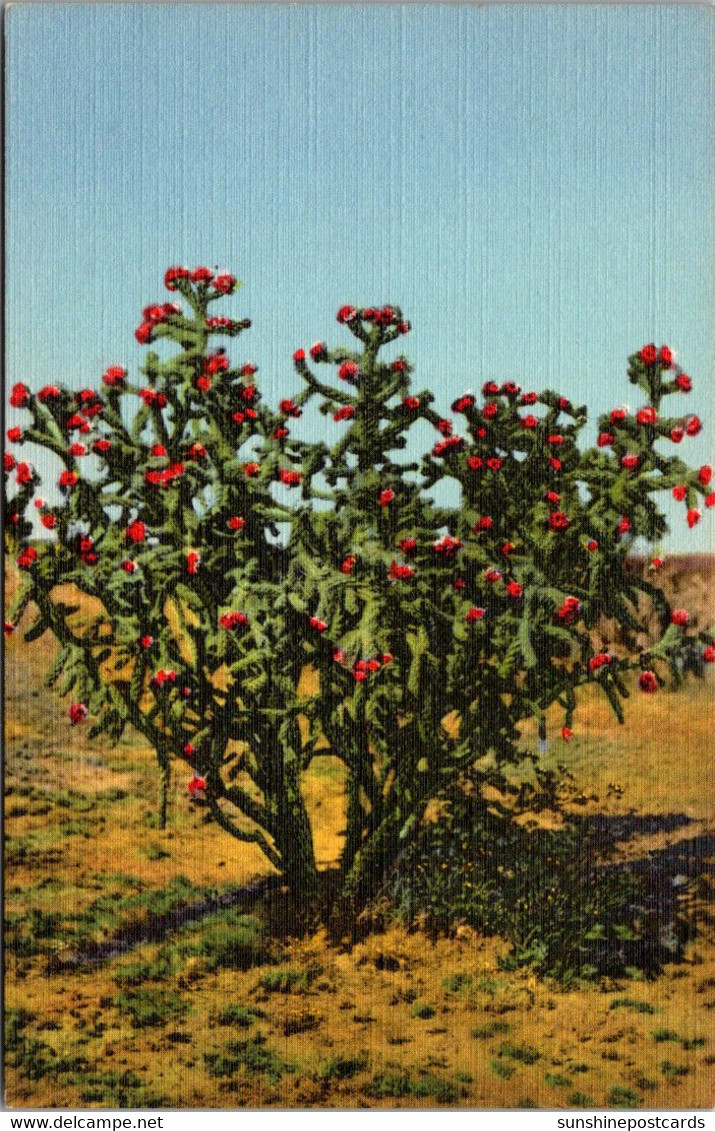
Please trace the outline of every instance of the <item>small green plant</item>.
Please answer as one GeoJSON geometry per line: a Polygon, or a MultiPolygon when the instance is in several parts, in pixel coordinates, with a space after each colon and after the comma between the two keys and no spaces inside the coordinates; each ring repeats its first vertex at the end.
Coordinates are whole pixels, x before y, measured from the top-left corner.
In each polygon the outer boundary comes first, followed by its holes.
{"type": "Polygon", "coordinates": [[[436,1011],[434,1007],[424,1002],[415,1002],[412,1007],[411,1012],[414,1017],[424,1020],[428,1020],[435,1016],[436,1011]]]}
{"type": "Polygon", "coordinates": [[[321,972],[320,968],[312,968],[304,970],[286,968],[267,972],[261,976],[258,985],[265,993],[304,993],[308,991],[321,972]]]}
{"type": "Polygon", "coordinates": [[[472,976],[466,973],[458,972],[444,979],[442,984],[444,989],[447,993],[462,993],[470,989],[473,985],[474,980],[472,976]]]}
{"type": "Polygon", "coordinates": [[[556,1088],[568,1087],[572,1085],[572,1080],[563,1074],[546,1072],[544,1076],[545,1082],[550,1086],[556,1088]]]}
{"type": "Polygon", "coordinates": [[[509,1023],[501,1020],[492,1020],[483,1025],[473,1028],[471,1034],[474,1039],[487,1040],[495,1036],[508,1033],[512,1027],[509,1023]]]}
{"type": "Polygon", "coordinates": [[[426,1098],[433,1098],[440,1103],[453,1103],[459,1096],[458,1090],[449,1082],[428,1073],[416,1078],[403,1070],[384,1072],[375,1075],[365,1090],[368,1095],[375,1098],[401,1098],[405,1097],[426,1098]]]}
{"type": "Polygon", "coordinates": [[[499,1054],[513,1060],[529,1065],[534,1064],[541,1056],[540,1052],[532,1046],[528,1045],[518,1045],[507,1042],[501,1045],[499,1049],[499,1054]]]}
{"type": "Polygon", "coordinates": [[[228,1042],[223,1051],[214,1051],[203,1054],[207,1075],[218,1078],[233,1076],[241,1070],[248,1075],[266,1075],[272,1083],[279,1081],[285,1073],[290,1073],[296,1070],[294,1066],[280,1059],[274,1051],[266,1045],[264,1036],[257,1036],[244,1041],[228,1042]]]}
{"type": "Polygon", "coordinates": [[[129,1018],[134,1028],[162,1027],[183,1017],[189,1012],[190,1004],[179,992],[168,989],[139,988],[118,994],[114,1000],[116,1007],[129,1018]]]}
{"type": "Polygon", "coordinates": [[[578,1091],[569,1094],[568,1101],[569,1106],[575,1108],[592,1108],[594,1105],[592,1098],[588,1095],[578,1091]]]}
{"type": "Polygon", "coordinates": [[[208,969],[224,968],[244,971],[256,966],[268,964],[276,961],[276,949],[267,934],[264,924],[254,916],[228,912],[214,917],[212,923],[202,933],[198,940],[186,948],[186,952],[190,951],[205,957],[208,969]]]}
{"type": "Polygon", "coordinates": [[[677,1032],[664,1028],[660,1028],[653,1031],[651,1035],[653,1040],[657,1043],[674,1042],[681,1043],[681,1038],[677,1032]]]}
{"type": "Polygon", "coordinates": [[[660,1065],[660,1070],[663,1075],[672,1079],[683,1077],[689,1074],[691,1070],[689,1066],[685,1065],[677,1065],[668,1060],[664,1060],[660,1065]]]}
{"type": "Polygon", "coordinates": [[[639,1107],[642,1101],[640,1096],[634,1091],[626,1086],[617,1085],[611,1088],[606,1101],[608,1107],[613,1108],[620,1108],[627,1109],[639,1107]]]}
{"type": "Polygon", "coordinates": [[[368,1068],[368,1056],[366,1052],[362,1052],[355,1056],[337,1055],[328,1060],[320,1069],[318,1073],[318,1078],[324,1081],[342,1080],[349,1079],[368,1068]]]}
{"type": "Polygon", "coordinates": [[[632,998],[625,997],[612,1000],[610,1007],[611,1010],[622,1008],[630,1009],[643,1014],[653,1014],[657,1011],[651,1004],[632,998]]]}
{"type": "Polygon", "coordinates": [[[515,1068],[501,1060],[497,1059],[492,1059],[489,1063],[490,1070],[498,1077],[504,1079],[509,1079],[515,1073],[515,1068]]]}
{"type": "Polygon", "coordinates": [[[239,1004],[231,1004],[216,1014],[216,1023],[222,1026],[235,1026],[239,1028],[249,1028],[257,1020],[265,1017],[263,1011],[253,1008],[246,1007],[239,1004]]]}

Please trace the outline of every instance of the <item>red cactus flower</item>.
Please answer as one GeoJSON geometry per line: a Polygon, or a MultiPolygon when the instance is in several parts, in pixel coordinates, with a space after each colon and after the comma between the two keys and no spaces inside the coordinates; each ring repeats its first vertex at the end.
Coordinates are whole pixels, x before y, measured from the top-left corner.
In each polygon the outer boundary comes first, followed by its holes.
{"type": "Polygon", "coordinates": [[[560,503],[561,499],[561,495],[555,491],[549,490],[544,495],[545,500],[551,504],[556,505],[560,503]]]}
{"type": "Polygon", "coordinates": [[[140,543],[144,541],[146,537],[146,526],[144,522],[139,520],[135,520],[130,523],[126,529],[126,538],[133,543],[140,543]]]}
{"type": "Polygon", "coordinates": [[[473,533],[478,533],[484,531],[491,530],[494,524],[492,516],[481,516],[478,520],[473,529],[473,533]]]}
{"type": "Polygon", "coordinates": [[[591,658],[588,662],[588,666],[589,670],[594,671],[599,670],[600,668],[611,664],[613,658],[608,652],[602,652],[591,658]]]}
{"type": "Polygon", "coordinates": [[[656,556],[651,559],[650,565],[650,569],[655,570],[661,568],[664,563],[661,557],[656,556]]]}
{"type": "Polygon", "coordinates": [[[672,365],[673,355],[669,347],[664,345],[660,347],[659,358],[660,363],[664,368],[668,368],[672,365]]]}
{"type": "Polygon", "coordinates": [[[383,508],[388,506],[395,498],[395,492],[391,489],[388,488],[381,491],[379,497],[378,502],[379,506],[383,508]]]}
{"type": "Polygon", "coordinates": [[[226,273],[216,276],[213,280],[212,285],[214,290],[218,293],[224,295],[231,294],[235,288],[236,284],[236,279],[231,275],[226,273]]]}
{"type": "Polygon", "coordinates": [[[137,564],[132,560],[123,560],[121,563],[121,569],[125,572],[129,574],[133,574],[137,568],[137,564]]]}
{"type": "Polygon", "coordinates": [[[621,459],[621,464],[625,470],[633,470],[639,466],[639,456],[633,453],[626,453],[621,459]]]}
{"type": "Polygon", "coordinates": [[[198,377],[197,378],[195,383],[198,391],[205,393],[211,390],[211,380],[209,376],[203,374],[198,377]]]}
{"type": "Polygon", "coordinates": [[[568,528],[570,521],[567,515],[564,512],[556,511],[549,514],[548,525],[550,530],[555,531],[562,531],[568,528]]]}
{"type": "Polygon", "coordinates": [[[408,321],[401,321],[397,326],[399,333],[403,336],[410,332],[411,328],[411,323],[408,321]]]}
{"type": "Polygon", "coordinates": [[[446,558],[451,558],[463,547],[463,543],[459,540],[448,535],[445,535],[433,544],[433,548],[434,552],[441,555],[446,558]]]}
{"type": "Polygon", "coordinates": [[[537,428],[539,424],[539,419],[535,416],[530,414],[520,419],[521,425],[528,430],[532,430],[537,428]]]}
{"type": "Polygon", "coordinates": [[[691,530],[700,520],[702,516],[701,510],[694,508],[688,510],[687,515],[687,524],[691,530]]]}
{"type": "Polygon", "coordinates": [[[509,581],[506,586],[506,593],[513,598],[517,599],[521,597],[523,593],[523,587],[518,583],[514,581],[509,581]]]}
{"type": "Polygon", "coordinates": [[[337,375],[340,379],[348,381],[355,380],[358,376],[359,372],[359,368],[356,362],[352,361],[346,361],[339,367],[337,375]]]}
{"type": "Polygon", "coordinates": [[[339,568],[341,572],[347,575],[352,574],[356,560],[354,556],[350,555],[343,560],[339,568]]]}
{"type": "Polygon", "coordinates": [[[86,455],[88,451],[87,447],[80,443],[73,443],[68,450],[68,452],[72,457],[79,458],[86,455]]]}
{"type": "Polygon", "coordinates": [[[658,682],[654,672],[650,671],[643,671],[639,677],[638,684],[641,691],[650,694],[657,692],[658,688],[658,682]]]}
{"type": "Polygon", "coordinates": [[[195,753],[196,749],[192,743],[188,742],[183,746],[183,752],[184,756],[188,757],[192,757],[195,753]]]}
{"type": "Polygon", "coordinates": [[[219,616],[219,623],[221,627],[227,630],[231,630],[237,627],[245,627],[250,623],[248,617],[242,612],[230,611],[219,616]]]}
{"type": "Polygon", "coordinates": [[[619,407],[612,410],[610,414],[610,419],[611,423],[615,424],[623,422],[627,417],[627,410],[623,407],[619,407]]]}
{"type": "Polygon", "coordinates": [[[16,626],[8,621],[4,621],[4,635],[9,637],[15,632],[16,626]]]}
{"type": "Polygon", "coordinates": [[[344,305],[338,310],[336,318],[339,323],[347,323],[355,319],[357,312],[353,306],[349,305],[344,305]]]}
{"type": "Polygon", "coordinates": [[[519,394],[520,390],[520,386],[512,381],[507,381],[501,385],[501,393],[506,396],[513,397],[519,394]]]}
{"type": "Polygon", "coordinates": [[[415,538],[407,537],[398,542],[398,547],[405,556],[411,556],[416,550],[417,544],[415,538]]]}
{"type": "Polygon", "coordinates": [[[249,462],[244,465],[244,474],[249,478],[255,478],[260,472],[260,465],[255,462],[249,462]]]}
{"type": "Polygon", "coordinates": [[[683,428],[679,427],[676,427],[671,430],[670,434],[670,438],[673,443],[679,443],[683,440],[685,433],[683,428]]]}
{"type": "Polygon", "coordinates": [[[85,722],[89,713],[87,707],[82,703],[77,702],[71,704],[67,712],[70,725],[75,726],[85,722]]]}
{"type": "Polygon", "coordinates": [[[25,462],[22,462],[17,465],[16,478],[16,483],[20,486],[25,486],[32,482],[34,475],[34,470],[31,465],[25,462]]]}
{"type": "Polygon", "coordinates": [[[672,610],[671,621],[674,625],[685,627],[689,622],[690,616],[687,610],[680,608],[672,610]]]}
{"type": "Polygon", "coordinates": [[[327,347],[324,342],[318,341],[311,346],[309,352],[312,359],[317,362],[323,360],[327,355],[327,347]]]}
{"type": "Polygon", "coordinates": [[[415,571],[409,566],[399,564],[393,560],[389,572],[389,577],[394,580],[410,581],[414,577],[415,571]]]}
{"type": "Polygon", "coordinates": [[[500,571],[496,569],[488,569],[483,573],[484,580],[490,583],[496,583],[501,579],[502,575],[500,571]]]}
{"type": "Polygon", "coordinates": [[[346,662],[347,658],[345,652],[341,649],[336,649],[332,656],[334,662],[342,664],[346,662]]]}
{"type": "Polygon", "coordinates": [[[681,373],[676,376],[674,383],[680,392],[689,393],[692,389],[692,380],[686,373],[681,373]]]}
{"type": "Polygon", "coordinates": [[[101,438],[93,442],[92,449],[96,454],[103,455],[107,453],[112,447],[111,441],[105,438],[101,438]]]}
{"type": "Polygon", "coordinates": [[[710,492],[704,499],[704,503],[707,508],[712,508],[715,504],[715,492],[710,492]]]}
{"type": "Polygon", "coordinates": [[[285,485],[292,488],[298,486],[301,482],[302,476],[298,471],[285,469],[281,469],[279,472],[279,480],[285,485]]]}
{"type": "Polygon", "coordinates": [[[475,402],[475,397],[471,394],[464,394],[454,401],[451,406],[451,411],[458,413],[463,413],[474,406],[475,402]]]}
{"type": "Polygon", "coordinates": [[[358,682],[364,682],[367,678],[367,672],[363,669],[356,669],[353,673],[354,679],[358,682]]]}
{"type": "Polygon", "coordinates": [[[465,620],[469,623],[474,623],[484,618],[486,614],[486,609],[479,607],[473,607],[469,609],[465,615],[465,620]]]}
{"type": "Polygon", "coordinates": [[[552,470],[556,471],[560,471],[563,465],[561,460],[555,457],[550,457],[548,460],[548,465],[552,470]]]}
{"type": "Polygon", "coordinates": [[[497,402],[489,402],[481,409],[481,414],[484,419],[490,420],[495,418],[499,412],[499,406],[497,402]]]}
{"type": "Polygon", "coordinates": [[[145,634],[140,637],[140,644],[143,649],[149,649],[153,645],[154,641],[153,637],[149,634],[145,634]]]}
{"type": "Polygon", "coordinates": [[[299,349],[294,352],[293,357],[294,364],[298,367],[304,366],[306,358],[305,350],[299,349]]]}
{"type": "Polygon", "coordinates": [[[496,457],[489,457],[486,462],[486,465],[488,469],[493,471],[497,471],[501,469],[503,465],[503,459],[496,457]]]}
{"type": "Polygon", "coordinates": [[[199,552],[195,551],[190,551],[186,555],[187,571],[191,575],[195,575],[198,573],[201,563],[201,556],[199,552]]]}
{"type": "Polygon", "coordinates": [[[692,416],[687,419],[685,426],[685,430],[688,436],[695,436],[699,434],[702,428],[702,424],[700,420],[697,416],[692,416]]]}
{"type": "Polygon", "coordinates": [[[19,442],[22,438],[23,433],[21,427],[12,427],[7,432],[7,437],[8,441],[12,443],[19,442]]]}
{"type": "Polygon", "coordinates": [[[59,399],[60,395],[60,389],[54,385],[46,385],[38,392],[37,397],[38,401],[44,404],[50,401],[59,399]]]}
{"type": "Polygon", "coordinates": [[[207,284],[211,282],[214,276],[212,271],[207,266],[200,266],[192,271],[190,276],[191,280],[194,284],[207,284]]]}
{"type": "Polygon", "coordinates": [[[189,780],[187,787],[191,800],[204,800],[207,783],[203,777],[195,775],[189,780]]]}
{"type": "Polygon", "coordinates": [[[636,420],[639,425],[647,425],[651,426],[656,424],[659,419],[655,410],[652,406],[646,406],[638,411],[636,414],[636,420]]]}
{"type": "Polygon", "coordinates": [[[686,496],[687,492],[687,487],[684,485],[676,485],[672,490],[672,495],[675,500],[679,502],[684,500],[686,496]]]}
{"type": "Polygon", "coordinates": [[[10,453],[4,453],[4,469],[5,473],[10,473],[16,467],[16,462],[14,456],[10,453]]]}
{"type": "Polygon", "coordinates": [[[342,406],[333,416],[334,422],[339,422],[353,418],[356,411],[354,406],[350,405],[342,406]]]}
{"type": "Polygon", "coordinates": [[[164,276],[164,284],[166,288],[171,291],[176,291],[178,280],[189,279],[189,272],[186,268],[179,266],[174,266],[167,269],[164,276]]]}
{"type": "Polygon", "coordinates": [[[37,550],[32,547],[27,547],[18,555],[17,562],[18,567],[24,569],[28,568],[37,560],[38,556],[37,550]]]}
{"type": "Polygon", "coordinates": [[[592,539],[587,542],[587,551],[593,553],[599,549],[599,544],[597,540],[592,539]]]}
{"type": "Polygon", "coordinates": [[[313,616],[309,618],[309,623],[311,628],[320,633],[323,633],[327,627],[327,623],[323,621],[317,617],[313,616]]]}
{"type": "Polygon", "coordinates": [[[703,486],[707,486],[711,481],[713,473],[713,468],[709,465],[703,465],[698,472],[698,481],[703,486]]]}
{"type": "Polygon", "coordinates": [[[650,365],[654,364],[657,359],[657,351],[655,345],[651,343],[643,347],[639,352],[639,357],[645,364],[650,365]]]}
{"type": "Polygon", "coordinates": [[[294,403],[292,399],[287,398],[281,400],[279,403],[279,410],[284,415],[293,418],[299,418],[302,414],[302,409],[294,403]]]}
{"type": "Polygon", "coordinates": [[[55,515],[51,514],[45,514],[40,517],[41,524],[46,528],[50,530],[54,529],[57,524],[57,519],[55,515]]]}
{"type": "Polygon", "coordinates": [[[547,444],[554,446],[561,446],[564,442],[564,437],[559,434],[554,434],[547,436],[547,444]]]}
{"type": "Polygon", "coordinates": [[[391,664],[394,658],[392,654],[388,653],[384,653],[381,657],[381,664],[386,665],[391,664]]]}
{"type": "Polygon", "coordinates": [[[440,419],[436,426],[438,431],[445,436],[451,436],[453,428],[451,421],[447,419],[440,419]]]}
{"type": "Polygon", "coordinates": [[[75,486],[80,479],[76,473],[69,471],[63,471],[58,478],[58,486],[62,489],[69,489],[75,486]]]}
{"type": "Polygon", "coordinates": [[[30,400],[30,390],[24,383],[16,383],[13,387],[9,400],[10,405],[15,408],[21,408],[26,407],[30,400]]]}
{"type": "Polygon", "coordinates": [[[574,733],[572,729],[564,725],[561,730],[561,736],[564,741],[568,742],[572,738],[574,733]]]}
{"type": "Polygon", "coordinates": [[[245,525],[245,519],[240,516],[232,516],[228,521],[229,528],[233,531],[240,531],[244,529],[245,525]]]}
{"type": "Polygon", "coordinates": [[[607,447],[612,445],[614,441],[614,436],[610,433],[603,432],[599,434],[597,440],[597,446],[602,448],[607,447]]]}
{"type": "Polygon", "coordinates": [[[704,650],[702,654],[702,658],[704,662],[709,663],[715,663],[715,646],[709,644],[704,650]]]}
{"type": "Polygon", "coordinates": [[[616,531],[617,535],[622,535],[629,532],[631,530],[632,526],[630,519],[626,516],[622,516],[617,526],[616,531]]]}
{"type": "Polygon", "coordinates": [[[467,461],[467,465],[470,470],[480,470],[483,466],[483,461],[481,457],[477,456],[470,456],[467,461]]]}
{"type": "Polygon", "coordinates": [[[420,401],[418,397],[412,396],[408,396],[402,399],[402,405],[409,410],[414,411],[420,407],[420,401]]]}
{"type": "Polygon", "coordinates": [[[535,392],[527,392],[522,394],[520,399],[520,403],[525,406],[532,406],[538,402],[538,394],[535,392]]]}
{"type": "Polygon", "coordinates": [[[487,381],[482,387],[482,393],[484,397],[497,396],[500,391],[499,385],[493,381],[487,381]]]}

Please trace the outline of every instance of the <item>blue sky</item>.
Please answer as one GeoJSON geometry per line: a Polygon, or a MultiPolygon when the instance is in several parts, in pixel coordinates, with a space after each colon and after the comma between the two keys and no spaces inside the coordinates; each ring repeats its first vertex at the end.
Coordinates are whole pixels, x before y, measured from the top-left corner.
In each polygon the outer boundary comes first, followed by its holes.
{"type": "MultiPolygon", "coordinates": [[[[400,304],[415,328],[405,343],[420,385],[432,385],[446,408],[454,395],[489,378],[516,379],[526,388],[555,387],[599,412],[635,397],[625,378],[625,357],[647,341],[668,342],[696,384],[686,407],[711,418],[703,434],[680,451],[697,465],[712,451],[714,322],[713,11],[705,5],[532,5],[65,5],[17,3],[7,16],[7,380],[93,384],[109,362],[138,366],[142,352],[132,336],[142,306],[161,297],[163,269],[174,262],[225,266],[245,282],[221,311],[254,320],[233,356],[256,361],[269,398],[296,391],[291,352],[316,339],[343,341],[333,313],[343,302],[400,304]]],[[[681,508],[673,507],[671,549],[714,549],[712,515],[688,533],[681,508]]]]}

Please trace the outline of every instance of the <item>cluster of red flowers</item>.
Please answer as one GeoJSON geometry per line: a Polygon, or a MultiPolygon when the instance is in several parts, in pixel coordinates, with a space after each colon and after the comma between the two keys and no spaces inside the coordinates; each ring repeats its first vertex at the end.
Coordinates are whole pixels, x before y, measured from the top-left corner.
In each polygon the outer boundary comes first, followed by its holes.
{"type": "Polygon", "coordinates": [[[167,686],[171,687],[175,685],[177,680],[177,673],[173,670],[160,669],[149,679],[149,688],[156,689],[167,686]]]}
{"type": "Polygon", "coordinates": [[[70,705],[67,713],[70,725],[75,726],[84,723],[88,717],[89,712],[85,704],[77,702],[70,705]]]}
{"type": "Polygon", "coordinates": [[[135,337],[140,344],[148,344],[153,340],[155,328],[170,317],[182,314],[181,307],[173,303],[164,303],[164,304],[145,307],[142,313],[142,320],[135,332],[135,337]]]}
{"type": "MultiPolygon", "coordinates": [[[[384,653],[379,657],[374,657],[368,660],[362,659],[356,659],[352,665],[352,673],[356,682],[360,683],[365,681],[371,675],[379,671],[382,667],[391,663],[395,657],[388,653],[384,653]]],[[[344,666],[349,666],[349,660],[343,649],[338,649],[332,654],[333,661],[344,666]]]]}
{"type": "Polygon", "coordinates": [[[232,630],[238,627],[244,627],[249,625],[249,618],[242,612],[230,611],[219,616],[219,623],[221,627],[227,630],[232,630]]]}
{"type": "Polygon", "coordinates": [[[83,564],[91,567],[97,564],[98,560],[98,555],[94,547],[94,542],[92,538],[87,535],[78,535],[76,541],[76,550],[80,559],[83,564]]]}
{"type": "Polygon", "coordinates": [[[232,293],[236,286],[236,278],[227,272],[216,274],[210,269],[204,266],[190,270],[182,266],[175,266],[167,269],[164,278],[164,284],[168,290],[175,291],[179,288],[178,284],[182,281],[207,288],[210,284],[217,295],[227,295],[232,293]]]}
{"type": "Polygon", "coordinates": [[[573,596],[567,596],[561,606],[557,611],[556,615],[559,620],[567,624],[571,624],[576,621],[580,608],[580,603],[579,599],[573,596]]]}
{"type": "Polygon", "coordinates": [[[433,446],[432,455],[438,458],[451,451],[457,451],[463,447],[464,441],[462,437],[455,435],[451,435],[443,440],[438,442],[433,446]]]}
{"type": "Polygon", "coordinates": [[[433,551],[445,559],[453,559],[458,551],[463,548],[463,544],[460,540],[448,535],[445,535],[433,544],[433,551]]]}
{"type": "Polygon", "coordinates": [[[389,574],[390,579],[394,580],[407,581],[412,580],[415,575],[415,570],[408,565],[400,564],[393,560],[390,567],[389,574]]]}

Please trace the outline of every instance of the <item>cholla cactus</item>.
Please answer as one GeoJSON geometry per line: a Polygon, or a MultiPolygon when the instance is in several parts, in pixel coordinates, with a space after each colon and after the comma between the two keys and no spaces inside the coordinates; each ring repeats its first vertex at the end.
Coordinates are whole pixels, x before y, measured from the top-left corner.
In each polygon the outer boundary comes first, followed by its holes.
{"type": "Polygon", "coordinates": [[[165,285],[180,301],[147,306],[135,336],[144,345],[163,338],[179,347],[166,361],[150,350],[138,383],[118,364],[107,368],[98,389],[14,386],[9,400],[30,422],[10,428],[9,441],[48,448],[61,462],[58,506],[38,497],[39,477],[30,463],[5,455],[7,540],[22,579],[5,631],[13,631],[31,600],[39,611],[26,639],[51,631],[61,645],[48,680],[72,698],[68,720],[117,741],[128,721],[152,743],[161,770],[161,821],[165,821],[171,765],[184,765],[188,804],[202,804],[229,834],[257,845],[290,886],[301,924],[322,916],[312,835],[300,784],[312,757],[331,752],[346,768],[346,830],[334,923],[342,928],[371,898],[432,800],[467,771],[478,785],[503,785],[505,766],[518,760],[519,727],[536,716],[543,745],[548,707],[561,705],[561,741],[573,736],[579,687],[595,681],[621,720],[628,671],[635,668],[642,692],[656,692],[669,666],[677,679],[682,646],[697,641],[704,663],[715,659],[712,637],[696,633],[686,610],[671,612],[656,585],[627,568],[634,538],[656,541],[666,528],[654,497],[666,488],[684,502],[690,526],[714,503],[709,466],[695,471],[657,446],[661,440],[677,444],[701,428],[694,414],[663,416],[663,397],[689,393],[692,384],[665,349],[648,346],[629,359],[629,375],[645,401],[634,413],[620,407],[602,419],[596,448],[577,444],[587,411],[554,392],[524,392],[513,382],[485,384],[482,404],[469,392],[451,404],[455,420],[438,413],[432,392],[411,390],[412,365],[403,354],[384,360],[410,329],[398,307],[341,307],[337,320],[352,337],[350,348],[317,342],[293,355],[299,386],[272,410],[263,403],[253,362],[234,363],[214,339],[238,337],[251,323],[208,315],[210,304],[235,292],[234,276],[176,267],[166,272],[165,285]],[[302,412],[312,401],[327,418],[328,437],[317,443],[295,438],[302,412]],[[435,443],[421,461],[403,458],[413,424],[436,428],[435,443]],[[662,633],[646,646],[641,635],[643,594],[654,602],[662,633]],[[91,614],[56,597],[59,582],[94,600],[91,614]],[[600,646],[597,628],[608,617],[621,626],[619,647],[600,646]],[[458,483],[462,498],[454,509],[434,501],[445,478],[458,483]],[[306,696],[301,682],[308,665],[317,673],[317,691],[306,696]],[[33,539],[32,504],[45,536],[33,539]]]}

